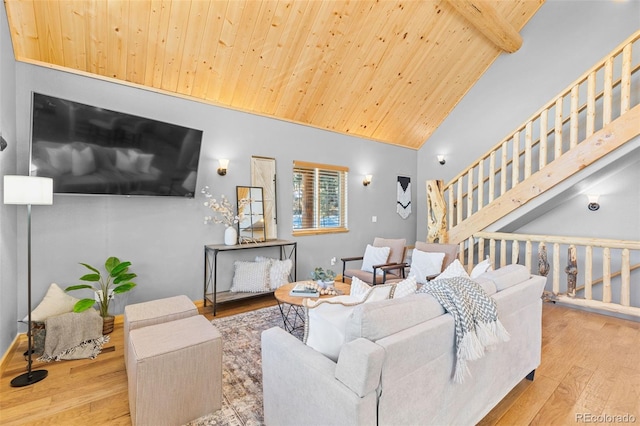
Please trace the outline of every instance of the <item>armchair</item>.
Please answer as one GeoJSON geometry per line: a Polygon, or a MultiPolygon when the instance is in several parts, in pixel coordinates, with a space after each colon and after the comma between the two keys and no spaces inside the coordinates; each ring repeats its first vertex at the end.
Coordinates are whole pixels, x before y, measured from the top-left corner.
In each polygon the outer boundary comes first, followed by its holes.
{"type": "MultiPolygon", "coordinates": [[[[403,264],[404,260],[405,252],[406,239],[388,239],[375,237],[372,247],[377,248],[382,248],[387,247],[390,249],[387,258],[382,262],[371,265],[372,270],[354,269],[355,268],[347,269],[347,262],[365,260],[365,256],[345,257],[340,259],[343,263],[342,276],[342,282],[345,282],[345,277],[350,278],[356,277],[369,284],[374,285],[383,283],[388,279],[400,279],[404,278],[404,268],[407,264],[403,264]],[[382,268],[388,266],[396,266],[397,273],[384,271],[382,268]]],[[[363,267],[366,267],[363,262],[363,267]]]]}
{"type": "MultiPolygon", "coordinates": [[[[439,273],[431,274],[423,278],[423,281],[429,281],[438,276],[440,272],[444,271],[458,256],[459,248],[458,244],[446,244],[430,243],[417,241],[415,245],[415,250],[427,253],[443,253],[444,255],[439,273]]],[[[384,266],[381,268],[389,277],[393,274],[389,272],[400,269],[402,270],[402,277],[404,277],[404,271],[407,266],[411,267],[412,266],[405,263],[401,265],[392,265],[384,266]]],[[[386,280],[386,282],[395,282],[403,279],[399,277],[393,277],[386,280]]],[[[411,275],[411,269],[409,269],[409,275],[411,275]]],[[[393,275],[400,275],[397,273],[393,275]]],[[[418,280],[419,283],[422,280],[418,280]]],[[[414,259],[412,259],[413,264],[414,259]]]]}

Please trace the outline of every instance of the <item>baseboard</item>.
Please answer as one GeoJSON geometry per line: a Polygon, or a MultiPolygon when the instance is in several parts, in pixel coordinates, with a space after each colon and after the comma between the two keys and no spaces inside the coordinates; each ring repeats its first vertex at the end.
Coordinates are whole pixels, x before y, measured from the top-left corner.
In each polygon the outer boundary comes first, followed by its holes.
{"type": "Polygon", "coordinates": [[[9,362],[9,355],[13,353],[17,348],[19,344],[22,339],[21,336],[26,336],[25,332],[16,335],[14,339],[5,352],[2,357],[0,361],[0,375],[4,372],[9,362]]]}

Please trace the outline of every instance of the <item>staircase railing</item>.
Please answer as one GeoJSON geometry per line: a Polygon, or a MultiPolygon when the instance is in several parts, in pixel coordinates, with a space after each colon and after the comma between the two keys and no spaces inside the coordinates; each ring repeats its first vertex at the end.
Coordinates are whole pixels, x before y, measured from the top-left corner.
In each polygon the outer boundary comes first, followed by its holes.
{"type": "Polygon", "coordinates": [[[534,274],[548,276],[551,298],[562,302],[631,315],[640,317],[640,266],[640,241],[636,241],[523,234],[476,232],[472,237],[473,245],[465,241],[460,244],[460,260],[469,270],[479,261],[488,256],[494,268],[501,267],[511,263],[519,263],[524,265],[534,274]]]}
{"type": "MultiPolygon", "coordinates": [[[[628,118],[635,122],[640,108],[635,108],[640,102],[640,63],[634,63],[633,58],[640,58],[640,30],[630,37],[553,99],[541,108],[513,132],[446,184],[443,189],[444,200],[447,204],[446,225],[452,241],[460,241],[487,226],[486,220],[468,223],[470,219],[484,208],[509,192],[507,199],[513,204],[512,210],[543,192],[558,181],[551,182],[557,170],[572,168],[574,173],[629,140],[640,132],[640,125],[624,124],[622,128],[615,128],[613,121],[632,111],[628,118]],[[587,161],[577,148],[586,140],[597,146],[608,145],[607,149],[592,155],[587,161]],[[511,190],[525,181],[528,187],[526,194],[511,190]],[[563,157],[569,157],[564,164],[558,164],[558,169],[547,168],[563,157]],[[545,173],[529,180],[534,174],[544,169],[545,173]],[[573,158],[567,155],[577,150],[573,158]]],[[[593,147],[584,146],[587,152],[594,151],[593,147]]],[[[497,220],[495,212],[487,220],[497,220]]],[[[507,207],[497,213],[508,214],[507,207]]]]}

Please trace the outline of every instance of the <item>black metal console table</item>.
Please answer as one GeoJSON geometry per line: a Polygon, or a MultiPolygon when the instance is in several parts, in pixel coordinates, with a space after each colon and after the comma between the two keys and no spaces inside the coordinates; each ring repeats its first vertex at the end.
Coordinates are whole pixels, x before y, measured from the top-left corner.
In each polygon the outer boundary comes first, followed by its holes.
{"type": "Polygon", "coordinates": [[[221,253],[233,252],[239,250],[244,250],[275,247],[279,248],[279,260],[292,259],[292,269],[289,275],[290,281],[295,282],[297,274],[297,242],[282,240],[269,240],[271,241],[252,243],[246,243],[229,246],[221,244],[217,245],[204,245],[204,260],[205,264],[204,273],[204,298],[203,303],[206,308],[208,301],[213,307],[213,314],[215,317],[217,305],[223,303],[241,299],[255,297],[273,293],[273,291],[268,292],[250,293],[240,293],[228,291],[221,292],[217,292],[217,275],[218,255],[221,253]]]}

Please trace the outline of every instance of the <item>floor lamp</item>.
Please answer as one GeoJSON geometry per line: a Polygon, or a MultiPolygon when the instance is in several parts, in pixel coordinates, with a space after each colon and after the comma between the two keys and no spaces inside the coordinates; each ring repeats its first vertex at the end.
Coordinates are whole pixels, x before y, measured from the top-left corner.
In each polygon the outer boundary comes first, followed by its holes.
{"type": "Polygon", "coordinates": [[[47,377],[47,370],[40,370],[32,371],[32,346],[31,305],[31,205],[49,205],[53,204],[53,182],[51,178],[24,176],[6,175],[4,178],[4,204],[19,205],[26,205],[28,214],[27,225],[28,252],[27,261],[28,311],[28,352],[27,350],[28,361],[27,372],[16,377],[11,382],[11,387],[21,387],[30,385],[40,381],[47,377]]]}

